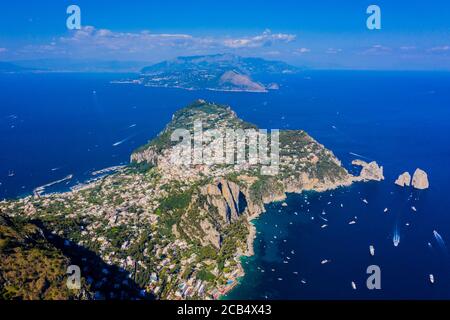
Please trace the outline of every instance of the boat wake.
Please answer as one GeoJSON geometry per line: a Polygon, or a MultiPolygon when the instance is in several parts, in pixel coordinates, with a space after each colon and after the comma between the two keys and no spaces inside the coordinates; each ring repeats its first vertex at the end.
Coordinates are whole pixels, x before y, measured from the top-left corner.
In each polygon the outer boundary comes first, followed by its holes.
{"type": "Polygon", "coordinates": [[[371,159],[367,157],[356,153],[350,152],[349,153],[349,154],[354,156],[368,160],[372,160],[371,159]]]}
{"type": "Polygon", "coordinates": [[[395,247],[399,247],[398,246],[400,242],[400,234],[397,228],[396,228],[394,232],[393,239],[393,243],[395,247]]]}
{"type": "Polygon", "coordinates": [[[441,235],[435,230],[433,232],[434,238],[435,236],[436,241],[443,251],[448,252],[447,249],[446,244],[441,235]]]}
{"type": "Polygon", "coordinates": [[[116,147],[122,144],[132,138],[134,136],[131,136],[124,139],[119,141],[112,144],[113,147],[116,147]]]}

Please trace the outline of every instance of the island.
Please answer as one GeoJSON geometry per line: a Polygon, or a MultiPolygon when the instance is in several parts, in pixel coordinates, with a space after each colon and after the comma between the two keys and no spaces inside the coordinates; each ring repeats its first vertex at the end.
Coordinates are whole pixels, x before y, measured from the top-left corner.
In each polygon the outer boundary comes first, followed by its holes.
{"type": "Polygon", "coordinates": [[[243,57],[230,54],[217,54],[214,55],[179,57],[175,59],[158,63],[142,69],[138,78],[114,81],[113,83],[133,83],[151,87],[179,88],[189,90],[206,90],[240,92],[266,92],[279,89],[279,84],[273,82],[267,83],[263,83],[261,79],[276,75],[297,73],[300,69],[279,61],[270,61],[259,58],[243,57]]]}
{"type": "Polygon", "coordinates": [[[349,185],[356,181],[382,180],[382,169],[374,163],[355,162],[363,168],[363,176],[353,176],[343,166],[333,153],[302,130],[279,130],[279,167],[276,173],[263,175],[260,163],[174,165],[171,161],[179,151],[178,144],[170,139],[175,130],[181,127],[193,132],[196,122],[201,120],[204,130],[213,129],[220,133],[229,129],[256,129],[255,125],[244,121],[228,106],[198,100],[175,113],[171,121],[158,136],[131,154],[130,164],[70,192],[55,194],[35,194],[21,199],[0,201],[0,211],[5,227],[0,230],[0,285],[2,297],[17,299],[31,298],[24,289],[29,280],[27,274],[18,270],[11,272],[11,268],[34,270],[34,281],[46,281],[54,285],[44,286],[32,297],[45,299],[61,297],[87,299],[147,298],[156,299],[217,299],[229,292],[244,274],[240,258],[253,254],[253,243],[256,232],[252,221],[265,211],[265,204],[285,199],[287,193],[299,193],[306,190],[323,191],[349,185]],[[59,267],[63,262],[78,265],[82,271],[83,283],[82,292],[68,294],[61,286],[61,267],[55,269],[55,276],[49,278],[44,270],[35,265],[41,260],[59,267]],[[19,236],[24,241],[11,240],[11,226],[20,226],[21,230],[34,230],[45,248],[54,254],[36,258],[32,249],[39,244],[19,236]],[[24,262],[11,265],[11,254],[20,254],[24,262]]]}

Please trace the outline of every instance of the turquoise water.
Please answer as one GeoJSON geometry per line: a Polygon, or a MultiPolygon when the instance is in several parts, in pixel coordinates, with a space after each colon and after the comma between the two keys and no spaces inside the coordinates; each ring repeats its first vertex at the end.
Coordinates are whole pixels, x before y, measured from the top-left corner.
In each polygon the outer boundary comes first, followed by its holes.
{"type": "Polygon", "coordinates": [[[90,178],[92,171],[128,162],[130,152],[158,133],[170,119],[174,111],[199,98],[231,105],[241,118],[268,129],[304,129],[336,154],[350,171],[356,172],[351,163],[357,153],[367,160],[376,160],[385,167],[386,181],[381,183],[363,183],[321,194],[313,193],[288,196],[286,208],[278,204],[268,205],[268,211],[256,221],[258,235],[255,244],[255,255],[245,261],[246,275],[229,297],[243,299],[263,298],[320,299],[365,298],[450,298],[450,267],[447,248],[436,241],[432,233],[436,229],[445,241],[450,241],[448,182],[450,178],[450,73],[336,72],[316,71],[278,79],[282,86],[281,90],[267,94],[227,93],[148,88],[131,85],[113,85],[108,82],[124,75],[60,74],[18,75],[0,75],[0,198],[14,198],[31,192],[33,188],[74,174],[72,181],[55,186],[52,190],[66,190],[72,185],[90,178]],[[405,170],[412,172],[418,167],[428,171],[432,188],[423,192],[397,188],[392,181],[405,170]],[[381,291],[371,291],[365,287],[366,268],[374,263],[381,268],[381,291]],[[400,235],[400,245],[394,248],[392,239],[396,229],[400,235]],[[375,246],[375,257],[369,255],[369,245],[375,246]],[[436,284],[429,283],[429,273],[435,276],[436,284]],[[357,290],[352,290],[351,281],[356,283],[357,290]],[[324,258],[332,262],[322,265],[324,258]]]}

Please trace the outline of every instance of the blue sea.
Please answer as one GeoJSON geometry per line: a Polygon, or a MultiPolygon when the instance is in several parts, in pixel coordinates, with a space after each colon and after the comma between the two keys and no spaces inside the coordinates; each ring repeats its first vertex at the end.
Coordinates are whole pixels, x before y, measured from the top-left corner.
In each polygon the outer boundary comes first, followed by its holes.
{"type": "Polygon", "coordinates": [[[255,241],[255,256],[243,259],[246,274],[226,299],[450,299],[450,260],[448,248],[450,244],[450,73],[424,72],[308,71],[298,75],[287,75],[275,80],[281,84],[281,89],[267,94],[247,93],[228,93],[152,88],[109,82],[128,76],[121,74],[10,74],[0,76],[0,199],[20,197],[31,193],[34,188],[73,174],[73,179],[54,186],[47,191],[63,191],[78,183],[92,178],[91,172],[107,167],[127,163],[131,152],[160,132],[176,110],[199,98],[231,105],[240,117],[268,129],[303,129],[335,153],[347,169],[354,173],[358,170],[351,165],[352,159],[375,160],[384,166],[386,180],[382,182],[358,183],[349,187],[322,193],[309,192],[289,195],[284,206],[276,202],[267,206],[267,212],[254,221],[258,232],[255,241]],[[404,170],[413,173],[418,166],[428,172],[431,188],[421,191],[395,186],[393,182],[404,170]],[[369,290],[366,285],[367,266],[377,265],[381,272],[381,290],[369,290]],[[394,233],[401,238],[398,247],[393,246],[394,233]],[[375,247],[375,256],[369,254],[369,245],[375,247]],[[437,241],[433,230],[441,235],[443,241],[437,241]],[[435,284],[430,283],[429,274],[434,274],[435,284]]]}

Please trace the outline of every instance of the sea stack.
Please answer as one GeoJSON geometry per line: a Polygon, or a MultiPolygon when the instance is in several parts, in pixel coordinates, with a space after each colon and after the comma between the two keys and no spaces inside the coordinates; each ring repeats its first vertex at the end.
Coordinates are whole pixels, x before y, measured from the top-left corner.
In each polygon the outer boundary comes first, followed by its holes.
{"type": "Polygon", "coordinates": [[[395,182],[396,185],[403,187],[410,186],[411,184],[411,176],[409,172],[405,172],[399,176],[395,182]]]}
{"type": "Polygon", "coordinates": [[[356,181],[381,181],[385,179],[383,173],[383,166],[379,166],[376,161],[373,161],[369,163],[366,162],[358,159],[358,160],[351,161],[353,165],[362,167],[362,169],[359,176],[354,179],[356,181]]]}
{"type": "Polygon", "coordinates": [[[418,168],[415,172],[412,179],[412,184],[414,188],[422,190],[430,188],[429,187],[429,185],[428,176],[426,172],[418,168]]]}

